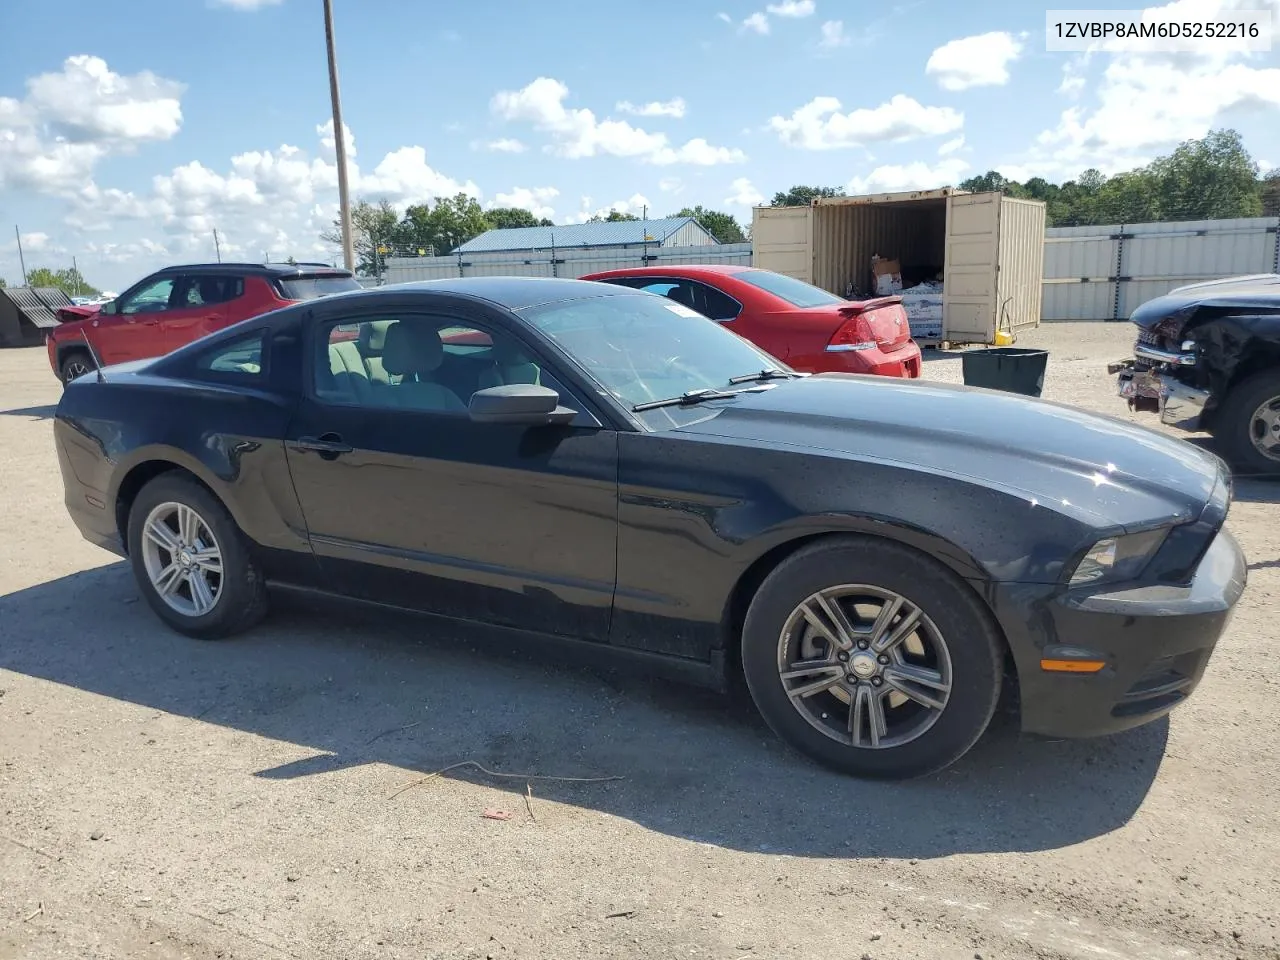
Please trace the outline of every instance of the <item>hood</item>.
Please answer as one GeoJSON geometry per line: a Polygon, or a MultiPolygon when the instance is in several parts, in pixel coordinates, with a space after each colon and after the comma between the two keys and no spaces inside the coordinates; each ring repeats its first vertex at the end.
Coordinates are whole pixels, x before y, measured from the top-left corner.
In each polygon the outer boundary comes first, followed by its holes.
{"type": "Polygon", "coordinates": [[[731,438],[782,448],[805,449],[851,460],[898,464],[1003,490],[1099,528],[1138,528],[1164,521],[1197,519],[1219,484],[1230,482],[1223,461],[1191,444],[1114,418],[1086,413],[1072,407],[1001,392],[925,381],[842,374],[822,374],[772,385],[771,389],[745,394],[707,418],[684,427],[680,431],[731,438]]]}
{"type": "Polygon", "coordinates": [[[1262,274],[1227,278],[1182,286],[1142,304],[1131,313],[1131,321],[1147,332],[1168,340],[1179,340],[1191,323],[1233,314],[1280,314],[1280,274],[1262,274]]]}

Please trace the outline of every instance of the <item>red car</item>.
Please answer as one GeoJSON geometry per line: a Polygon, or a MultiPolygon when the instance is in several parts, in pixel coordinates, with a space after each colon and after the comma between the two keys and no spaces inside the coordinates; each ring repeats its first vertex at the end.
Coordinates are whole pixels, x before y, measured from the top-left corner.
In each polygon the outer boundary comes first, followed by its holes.
{"type": "Polygon", "coordinates": [[[625,285],[661,294],[721,323],[792,368],[802,372],[839,372],[880,375],[901,378],[919,378],[921,371],[921,351],[910,335],[908,319],[899,297],[882,297],[852,302],[794,278],[766,270],[739,266],[686,265],[613,270],[587,275],[580,279],[625,285]]]}
{"type": "Polygon", "coordinates": [[[219,263],[167,267],[148,276],[99,309],[95,307],[67,307],[59,311],[60,325],[51,330],[46,343],[51,367],[64,383],[93,370],[95,362],[85,342],[87,338],[102,365],[158,357],[209,333],[296,302],[345,291],[362,289],[350,272],[320,264],[247,264],[219,263]]]}

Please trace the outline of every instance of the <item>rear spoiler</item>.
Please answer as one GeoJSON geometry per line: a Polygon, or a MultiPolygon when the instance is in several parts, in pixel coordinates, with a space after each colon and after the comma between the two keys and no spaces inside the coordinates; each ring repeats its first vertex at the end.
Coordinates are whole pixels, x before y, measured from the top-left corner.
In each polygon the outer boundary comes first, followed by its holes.
{"type": "Polygon", "coordinates": [[[837,307],[837,312],[845,316],[853,316],[883,307],[902,303],[901,297],[896,295],[889,295],[851,302],[837,307]]]}

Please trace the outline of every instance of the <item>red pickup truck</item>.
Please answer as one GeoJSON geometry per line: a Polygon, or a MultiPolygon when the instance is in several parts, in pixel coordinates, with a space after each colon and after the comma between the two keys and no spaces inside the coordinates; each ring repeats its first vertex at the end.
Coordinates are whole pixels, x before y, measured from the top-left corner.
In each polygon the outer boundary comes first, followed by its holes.
{"type": "Polygon", "coordinates": [[[350,272],[321,264],[253,264],[221,263],[171,266],[149,275],[100,308],[70,307],[58,311],[61,322],[46,339],[51,368],[63,383],[94,370],[94,360],[85,339],[103,366],[159,356],[224,327],[300,301],[362,288],[350,272]]]}

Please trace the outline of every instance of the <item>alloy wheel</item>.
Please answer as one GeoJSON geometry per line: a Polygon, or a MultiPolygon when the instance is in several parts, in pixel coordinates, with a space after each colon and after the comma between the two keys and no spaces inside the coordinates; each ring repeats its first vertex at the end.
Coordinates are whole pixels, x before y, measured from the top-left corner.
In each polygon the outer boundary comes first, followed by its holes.
{"type": "Polygon", "coordinates": [[[68,361],[64,369],[65,381],[69,383],[73,380],[90,372],[90,369],[87,363],[79,359],[73,359],[68,361]]]}
{"type": "Polygon", "coordinates": [[[1249,434],[1254,447],[1263,456],[1275,461],[1280,461],[1280,395],[1265,401],[1256,408],[1250,419],[1249,434]]]}
{"type": "Polygon", "coordinates": [[[209,524],[190,506],[175,501],[158,504],[148,515],[142,529],[142,557],[149,580],[159,597],[174,611],[187,617],[200,617],[212,612],[222,595],[223,571],[221,550],[209,524]]]}
{"type": "Polygon", "coordinates": [[[831,587],[809,596],[790,613],[779,636],[777,666],[782,685],[795,710],[818,731],[843,744],[866,749],[885,749],[903,746],[923,735],[935,724],[947,706],[952,686],[952,666],[949,652],[941,632],[921,609],[897,593],[870,585],[849,584],[831,587]]]}

